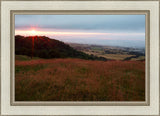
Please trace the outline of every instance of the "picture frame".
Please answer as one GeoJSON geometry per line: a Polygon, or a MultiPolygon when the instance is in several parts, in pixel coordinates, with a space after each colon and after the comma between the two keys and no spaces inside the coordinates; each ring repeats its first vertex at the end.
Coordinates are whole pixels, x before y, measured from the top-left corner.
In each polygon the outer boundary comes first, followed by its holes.
{"type": "MultiPolygon", "coordinates": [[[[146,89],[145,101],[124,101],[125,102],[117,101],[116,102],[110,101],[106,102],[108,101],[102,102],[104,101],[98,102],[93,102],[88,101],[82,102],[66,102],[68,101],[60,102],[51,102],[53,101],[47,102],[34,102],[34,100],[31,104],[31,102],[19,101],[15,101],[15,97],[14,88],[15,90],[14,83],[14,76],[11,76],[11,105],[15,106],[20,105],[25,106],[25,105],[29,106],[34,104],[35,105],[43,105],[47,106],[48,105],[56,105],[60,106],[67,105],[76,105],[74,106],[81,105],[79,106],[88,105],[96,105],[101,106],[105,105],[110,106],[114,105],[114,104],[122,106],[125,105],[149,105],[149,87],[149,81],[148,81],[150,77],[148,76],[147,75],[149,75],[149,49],[148,50],[146,49],[146,63],[147,61],[146,69],[146,80],[145,80],[147,84],[146,85],[146,89]]],[[[133,14],[140,14],[138,15],[145,14],[146,16],[145,18],[146,22],[146,33],[149,33],[149,12],[147,11],[142,11],[138,12],[136,11],[105,11],[105,10],[100,12],[96,11],[59,11],[30,11],[13,11],[15,10],[11,11],[11,22],[12,20],[11,26],[11,30],[10,30],[12,34],[11,35],[11,54],[11,59],[13,59],[11,63],[11,67],[14,67],[11,69],[14,69],[15,60],[15,56],[14,52],[15,44],[14,46],[15,41],[13,41],[12,40],[14,40],[14,30],[15,28],[14,23],[15,15],[22,14],[22,12],[27,15],[30,14],[36,14],[34,15],[41,14],[47,14],[52,15],[57,14],[61,15],[68,14],[73,14],[71,15],[80,14],[78,15],[85,14],[85,15],[92,14],[96,15],[107,14],[120,14],[124,15],[133,14]]],[[[149,34],[146,34],[146,48],[148,48],[149,48],[149,34]]],[[[15,70],[11,70],[11,75],[16,75],[14,74],[15,70]]]]}
{"type": "Polygon", "coordinates": [[[86,1],[77,1],[79,0],[71,1],[57,1],[51,0],[47,1],[39,0],[22,1],[6,0],[2,0],[1,3],[1,115],[151,115],[160,116],[160,106],[159,97],[160,99],[159,90],[159,50],[159,25],[157,25],[159,22],[159,1],[157,0],[153,1],[149,0],[139,1],[134,0],[132,1],[106,1],[108,0],[96,1],[92,0],[86,1]],[[145,14],[146,16],[146,64],[146,79],[145,81],[146,85],[145,98],[145,102],[117,102],[68,102],[18,102],[14,101],[14,53],[14,18],[15,14],[145,14]]]}

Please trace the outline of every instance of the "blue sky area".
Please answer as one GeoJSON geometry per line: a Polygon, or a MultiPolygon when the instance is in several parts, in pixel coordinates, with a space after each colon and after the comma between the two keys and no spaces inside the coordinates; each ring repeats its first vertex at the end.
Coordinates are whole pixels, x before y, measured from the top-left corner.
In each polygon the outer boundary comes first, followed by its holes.
{"type": "Polygon", "coordinates": [[[15,34],[23,35],[25,36],[30,35],[31,30],[34,30],[34,33],[38,35],[42,35],[46,36],[66,42],[79,43],[87,44],[108,45],[113,46],[134,47],[145,47],[145,15],[15,15],[15,34]]]}

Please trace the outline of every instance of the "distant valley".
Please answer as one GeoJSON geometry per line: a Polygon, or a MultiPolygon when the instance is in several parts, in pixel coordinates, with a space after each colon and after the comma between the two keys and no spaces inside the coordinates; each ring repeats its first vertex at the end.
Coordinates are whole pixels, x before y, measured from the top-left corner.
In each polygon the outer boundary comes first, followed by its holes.
{"type": "Polygon", "coordinates": [[[116,60],[143,60],[141,61],[145,60],[145,49],[143,48],[136,48],[122,47],[108,46],[94,45],[84,44],[70,43],[66,43],[75,49],[79,51],[83,52],[90,55],[95,55],[101,57],[103,57],[107,59],[116,60]]]}

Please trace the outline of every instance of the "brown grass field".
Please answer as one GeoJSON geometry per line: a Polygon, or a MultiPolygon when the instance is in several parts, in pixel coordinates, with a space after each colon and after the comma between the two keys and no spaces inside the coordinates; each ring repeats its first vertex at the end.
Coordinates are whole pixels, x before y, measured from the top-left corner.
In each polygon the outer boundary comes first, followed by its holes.
{"type": "Polygon", "coordinates": [[[145,61],[96,61],[77,59],[69,59],[71,58],[65,59],[39,59],[27,60],[27,58],[23,57],[16,56],[15,67],[15,100],[18,101],[145,101],[145,61]]]}
{"type": "MultiPolygon", "coordinates": [[[[84,52],[88,54],[93,54],[100,57],[100,56],[108,59],[117,60],[122,60],[128,57],[134,56],[134,55],[120,54],[105,54],[101,55],[103,54],[99,52],[96,53],[92,52],[84,52]]],[[[135,60],[137,60],[136,58],[135,60]]],[[[138,60],[139,60],[139,59],[138,58],[138,60]]]]}

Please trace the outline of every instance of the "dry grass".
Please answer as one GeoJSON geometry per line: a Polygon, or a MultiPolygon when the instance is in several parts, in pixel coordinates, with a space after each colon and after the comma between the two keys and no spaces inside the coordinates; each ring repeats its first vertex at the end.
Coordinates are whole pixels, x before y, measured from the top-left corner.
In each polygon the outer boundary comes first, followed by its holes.
{"type": "Polygon", "coordinates": [[[101,61],[92,61],[77,59],[52,59],[48,60],[40,59],[39,60],[21,61],[16,60],[15,87],[15,95],[16,101],[145,101],[145,63],[141,61],[105,61],[107,62],[101,61]]]}
{"type": "Polygon", "coordinates": [[[90,52],[84,52],[88,54],[93,54],[93,55],[99,56],[99,57],[103,57],[108,59],[113,59],[113,60],[124,60],[125,58],[130,57],[135,55],[128,55],[128,54],[103,54],[102,52],[99,51],[97,53],[96,52],[91,52],[91,51],[90,52]],[[103,55],[102,54],[103,54],[103,55]]]}
{"type": "Polygon", "coordinates": [[[144,60],[145,58],[145,56],[140,56],[136,58],[135,58],[130,59],[135,61],[136,60],[144,60]]]}
{"type": "Polygon", "coordinates": [[[128,57],[134,56],[134,55],[120,54],[107,54],[103,55],[99,55],[101,56],[109,59],[119,60],[123,60],[128,57]]]}

